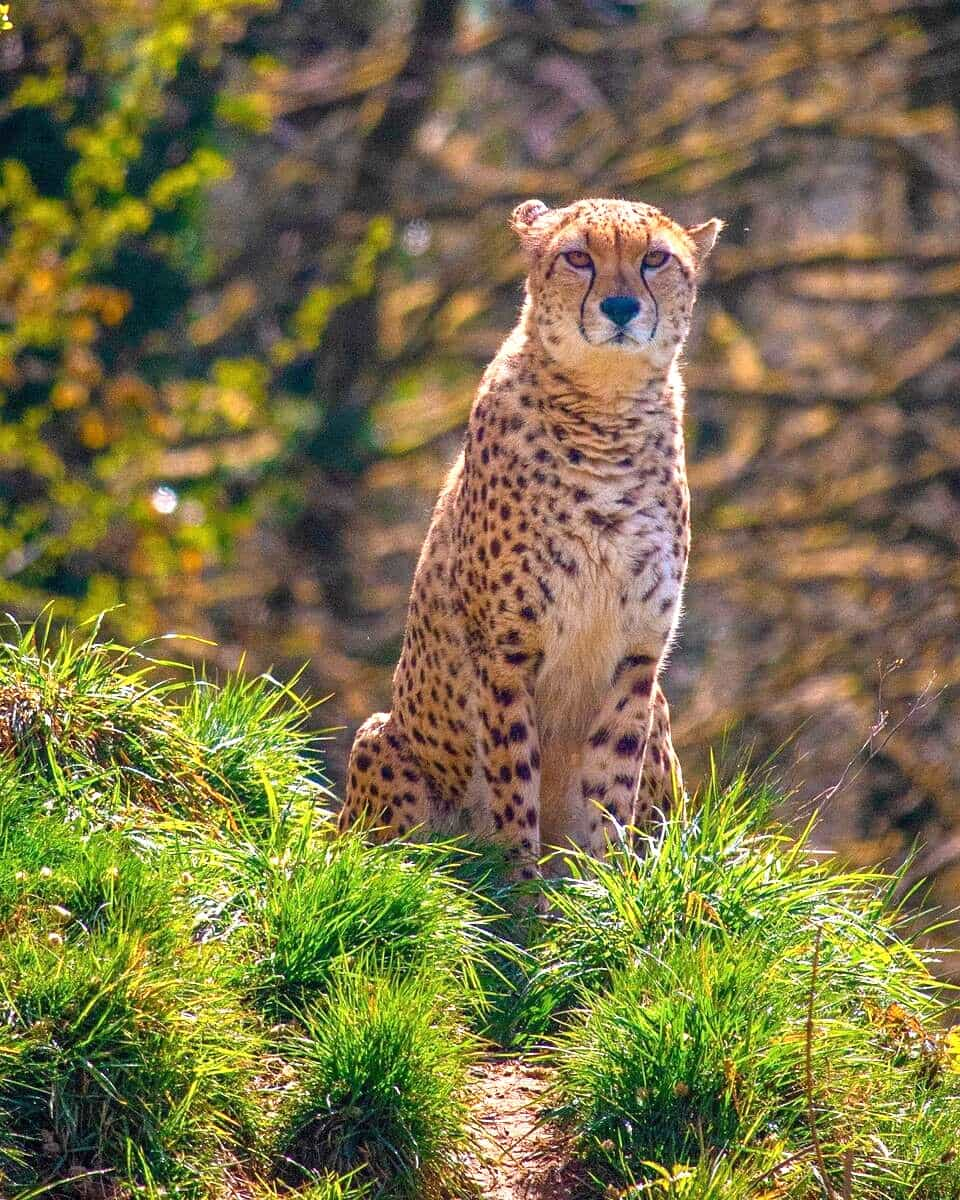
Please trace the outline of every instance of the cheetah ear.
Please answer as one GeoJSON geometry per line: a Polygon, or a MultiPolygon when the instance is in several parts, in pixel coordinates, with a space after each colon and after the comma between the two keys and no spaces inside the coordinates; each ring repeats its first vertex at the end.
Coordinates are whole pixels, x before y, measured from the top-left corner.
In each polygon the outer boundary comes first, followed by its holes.
{"type": "Polygon", "coordinates": [[[698,268],[703,265],[710,253],[716,241],[717,237],[724,225],[723,221],[717,218],[713,218],[703,223],[687,228],[686,232],[694,243],[696,259],[698,268]]]}
{"type": "Polygon", "coordinates": [[[515,207],[511,215],[510,222],[511,227],[518,236],[522,247],[528,255],[532,255],[536,248],[538,240],[538,231],[536,227],[541,218],[551,211],[545,203],[535,198],[524,202],[515,207]]]}
{"type": "Polygon", "coordinates": [[[521,234],[541,217],[551,210],[542,200],[532,199],[523,202],[515,207],[511,215],[511,227],[516,231],[521,234]]]}

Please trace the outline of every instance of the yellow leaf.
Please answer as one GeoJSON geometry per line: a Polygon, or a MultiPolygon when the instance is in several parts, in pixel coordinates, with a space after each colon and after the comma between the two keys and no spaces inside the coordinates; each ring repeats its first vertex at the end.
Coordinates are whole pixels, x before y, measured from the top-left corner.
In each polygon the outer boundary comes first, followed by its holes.
{"type": "Polygon", "coordinates": [[[960,1025],[956,1025],[947,1031],[944,1039],[945,1055],[945,1061],[948,1068],[952,1071],[960,1073],[960,1025]]]}

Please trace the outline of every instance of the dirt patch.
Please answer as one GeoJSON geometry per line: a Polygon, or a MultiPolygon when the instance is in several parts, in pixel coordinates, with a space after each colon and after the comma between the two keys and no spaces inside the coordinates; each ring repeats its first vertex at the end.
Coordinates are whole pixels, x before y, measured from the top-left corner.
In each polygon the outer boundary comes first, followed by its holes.
{"type": "Polygon", "coordinates": [[[486,1200],[584,1200],[589,1194],[583,1169],[573,1160],[569,1140],[554,1126],[543,1121],[541,1114],[549,1081],[549,1071],[517,1059],[490,1059],[475,1068],[473,1082],[474,1132],[477,1148],[469,1168],[479,1194],[486,1200]]]}

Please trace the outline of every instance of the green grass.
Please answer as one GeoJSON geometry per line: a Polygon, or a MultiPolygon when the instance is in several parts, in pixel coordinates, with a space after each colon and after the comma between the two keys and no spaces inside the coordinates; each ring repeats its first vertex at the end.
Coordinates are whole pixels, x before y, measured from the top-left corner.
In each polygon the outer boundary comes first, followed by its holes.
{"type": "Polygon", "coordinates": [[[228,824],[245,815],[263,816],[272,801],[323,806],[333,800],[320,773],[314,736],[302,729],[312,707],[298,698],[292,688],[268,677],[229,677],[218,687],[175,663],[151,656],[149,647],[133,649],[102,640],[100,619],[72,635],[38,622],[23,629],[11,622],[0,642],[0,754],[14,754],[21,770],[61,795],[72,786],[82,805],[92,799],[100,817],[125,805],[209,821],[217,817],[228,824]]]}
{"type": "Polygon", "coordinates": [[[726,789],[711,788],[697,814],[673,826],[644,853],[624,852],[608,863],[575,860],[575,878],[555,889],[556,918],[539,950],[544,965],[530,987],[563,1024],[550,1057],[557,1063],[556,1115],[574,1129],[582,1152],[603,1178],[619,1186],[658,1178],[658,1168],[711,1172],[716,1195],[752,1195],[750,1181],[763,1179],[777,1197],[805,1199],[821,1173],[840,1198],[848,1170],[855,1196],[873,1200],[931,1200],[960,1195],[960,1166],[948,1151],[960,1130],[960,1077],[942,1029],[943,1006],[922,957],[901,934],[903,920],[891,900],[891,879],[836,870],[805,851],[805,841],[765,828],[767,799],[742,778],[726,789]]]}
{"type": "Polygon", "coordinates": [[[83,819],[54,807],[52,811],[30,803],[30,789],[0,769],[0,927],[15,925],[20,931],[57,929],[73,940],[108,931],[149,935],[152,946],[168,948],[182,938],[189,939],[194,919],[184,896],[183,865],[174,848],[165,841],[151,853],[122,829],[91,826],[83,819]]]}
{"type": "Polygon", "coordinates": [[[360,963],[368,971],[416,977],[429,970],[437,987],[482,1002],[477,971],[492,937],[468,892],[443,871],[437,855],[426,848],[370,848],[354,835],[314,852],[307,850],[285,870],[272,873],[265,883],[257,915],[263,941],[256,968],[260,997],[271,1011],[295,1008],[326,993],[333,978],[360,963]]]}
{"type": "Polygon", "coordinates": [[[209,1164],[217,1148],[233,1147],[249,1127],[252,1114],[249,1093],[257,1039],[234,997],[220,985],[201,951],[167,957],[143,937],[113,934],[64,941],[61,934],[10,939],[0,950],[0,1128],[4,1142],[0,1161],[15,1182],[22,1173],[26,1180],[63,1168],[135,1170],[141,1164],[154,1175],[185,1178],[209,1164]]]}
{"type": "Polygon", "coordinates": [[[72,637],[54,632],[49,622],[21,628],[11,623],[0,645],[0,751],[15,755],[22,771],[60,791],[67,783],[83,776],[95,791],[121,785],[143,801],[155,802],[161,785],[165,798],[180,797],[194,768],[194,749],[185,740],[174,709],[164,701],[179,688],[177,680],[162,677],[140,652],[100,641],[100,622],[94,622],[85,635],[72,637]]]}
{"type": "Polygon", "coordinates": [[[755,781],[716,782],[661,835],[602,864],[573,854],[568,879],[549,885],[549,915],[539,917],[504,883],[503,856],[488,847],[446,844],[368,846],[359,836],[336,837],[317,739],[305,731],[311,705],[270,677],[231,676],[218,683],[162,659],[108,643],[96,623],[74,634],[10,625],[0,643],[0,1195],[6,1200],[108,1196],[113,1200],[281,1200],[398,1200],[465,1193],[470,1066],[488,1044],[532,1055],[552,1070],[551,1117],[566,1126],[600,1196],[703,1200],[960,1200],[960,1033],[946,1034],[942,995],[895,902],[896,879],[843,871],[771,822],[777,795],[755,781]]]}
{"type": "MultiPolygon", "coordinates": [[[[310,707],[271,678],[230,677],[221,685],[101,639],[97,624],[83,633],[62,636],[48,627],[10,628],[0,654],[0,1189],[3,1199],[46,1194],[86,1196],[95,1184],[118,1196],[194,1198],[223,1195],[224,1175],[242,1177],[255,1196],[283,1195],[297,1143],[294,1124],[320,1096],[319,1041],[307,1054],[308,1036],[349,1015],[349,988],[361,970],[396,1020],[357,1028],[357,1049],[394,1046],[394,1079],[409,1086],[383,1090],[375,1116],[347,1105],[340,1117],[343,1127],[388,1131],[406,1187],[454,1159],[465,1137],[458,1081],[475,1045],[466,1025],[479,1022],[486,1000],[479,976],[494,948],[490,906],[456,877],[472,870],[467,852],[443,847],[367,847],[358,839],[335,839],[317,742],[302,729],[310,707]]],[[[376,1156],[359,1164],[340,1149],[324,1163],[314,1154],[303,1196],[347,1200],[387,1193],[389,1155],[376,1156]]]]}
{"type": "Polygon", "coordinates": [[[462,1170],[458,1156],[466,1141],[466,1070],[477,1050],[458,1012],[425,987],[423,977],[406,975],[402,980],[379,974],[376,964],[360,964],[336,978],[323,1003],[303,1018],[303,1032],[289,1043],[288,1053],[298,1067],[298,1079],[277,1116],[276,1151],[280,1171],[296,1180],[319,1169],[352,1172],[375,1188],[378,1196],[416,1200],[441,1183],[452,1194],[462,1170]]]}
{"type": "Polygon", "coordinates": [[[305,731],[304,724],[315,706],[305,702],[294,690],[295,680],[290,684],[280,684],[270,676],[251,678],[236,673],[215,687],[204,676],[194,677],[181,702],[177,723],[190,742],[203,748],[198,765],[198,776],[216,792],[229,797],[236,812],[254,817],[266,817],[278,795],[286,802],[314,803],[327,797],[318,791],[316,750],[317,736],[305,731]]]}

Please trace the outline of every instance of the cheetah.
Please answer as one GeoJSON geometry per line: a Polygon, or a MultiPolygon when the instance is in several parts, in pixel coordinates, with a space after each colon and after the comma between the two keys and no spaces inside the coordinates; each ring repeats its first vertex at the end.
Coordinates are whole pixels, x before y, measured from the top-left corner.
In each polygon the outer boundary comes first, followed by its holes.
{"type": "Polygon", "coordinates": [[[535,878],[544,848],[576,846],[598,857],[633,829],[665,818],[681,781],[659,674],[677,627],[690,543],[679,356],[689,329],[698,276],[723,224],[716,218],[686,229],[652,206],[621,200],[587,199],[556,210],[535,199],[518,205],[511,217],[529,271],[521,316],[481,380],[462,450],[441,491],[416,571],[390,712],[373,714],[357,732],[349,764],[341,829],[360,821],[381,839],[424,831],[468,831],[503,843],[518,878],[535,878]]]}

